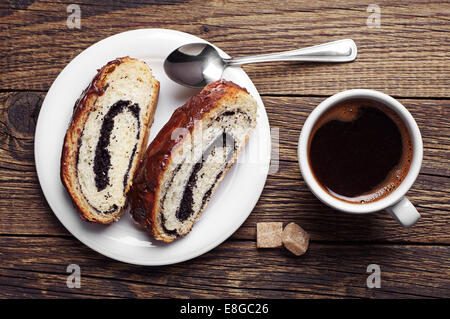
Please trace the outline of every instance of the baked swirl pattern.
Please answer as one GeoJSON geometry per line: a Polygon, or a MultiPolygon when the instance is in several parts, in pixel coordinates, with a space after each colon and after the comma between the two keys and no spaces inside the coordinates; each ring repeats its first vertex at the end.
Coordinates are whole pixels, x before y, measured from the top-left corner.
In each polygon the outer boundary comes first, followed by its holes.
{"type": "Polygon", "coordinates": [[[214,191],[245,145],[256,125],[257,103],[246,90],[231,82],[217,81],[207,86],[198,94],[190,98],[185,105],[178,108],[150,145],[137,170],[129,196],[131,213],[135,220],[151,232],[156,239],[170,242],[188,233],[205,208],[214,191]]]}
{"type": "Polygon", "coordinates": [[[123,211],[136,167],[140,157],[147,144],[149,128],[152,123],[159,91],[159,83],[152,75],[150,68],[143,62],[126,56],[110,62],[99,71],[90,85],[83,93],[80,99],[76,103],[71,123],[65,137],[61,161],[61,178],[72,200],[83,218],[92,222],[109,223],[119,218],[123,211]]]}

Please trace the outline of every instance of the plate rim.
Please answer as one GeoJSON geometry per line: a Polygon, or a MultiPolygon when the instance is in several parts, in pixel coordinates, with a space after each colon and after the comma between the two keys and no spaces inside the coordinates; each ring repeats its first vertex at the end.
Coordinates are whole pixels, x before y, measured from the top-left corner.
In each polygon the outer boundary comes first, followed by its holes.
{"type": "MultiPolygon", "coordinates": [[[[267,160],[264,170],[264,181],[260,183],[260,186],[255,193],[259,194],[252,201],[250,207],[252,207],[243,220],[236,223],[215,240],[206,245],[202,249],[198,249],[195,253],[189,254],[180,258],[176,257],[161,261],[155,260],[151,261],[133,258],[119,254],[114,251],[107,248],[102,249],[88,238],[68,226],[69,222],[60,217],[55,211],[49,199],[51,197],[47,190],[43,186],[43,178],[38,167],[42,166],[39,150],[39,136],[42,129],[42,123],[41,111],[44,109],[49,93],[53,94],[53,88],[62,75],[66,73],[70,65],[74,63],[83,56],[90,53],[86,51],[91,50],[105,41],[109,41],[117,37],[124,36],[131,33],[146,33],[150,32],[155,33],[159,32],[181,36],[200,42],[208,43],[217,48],[220,54],[229,58],[229,55],[213,44],[197,36],[185,32],[172,29],[156,28],[142,28],[140,29],[130,30],[114,34],[98,41],[94,43],[82,51],[71,60],[59,73],[48,90],[42,103],[36,125],[34,137],[34,154],[36,171],[39,183],[44,196],[52,212],[67,231],[79,241],[94,251],[102,255],[117,261],[129,264],[144,266],[157,266],[175,264],[196,258],[210,251],[221,244],[233,235],[249,217],[260,198],[266,183],[270,165],[271,155],[269,151],[267,160]]],[[[258,91],[246,72],[242,70],[242,74],[253,86],[257,95],[255,97],[260,105],[267,119],[269,145],[271,145],[270,125],[264,103],[258,91]]]]}

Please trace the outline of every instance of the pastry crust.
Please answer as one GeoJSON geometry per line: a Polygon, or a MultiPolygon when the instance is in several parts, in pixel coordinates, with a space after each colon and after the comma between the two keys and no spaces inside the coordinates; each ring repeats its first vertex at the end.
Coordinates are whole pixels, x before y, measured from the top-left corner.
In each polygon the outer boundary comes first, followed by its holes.
{"type": "MultiPolygon", "coordinates": [[[[84,90],[80,98],[76,101],[71,122],[65,136],[64,141],[61,158],[60,175],[63,184],[80,214],[81,218],[88,221],[106,224],[117,221],[124,211],[123,207],[111,214],[102,214],[95,210],[84,197],[80,189],[77,171],[77,165],[80,145],[84,127],[89,115],[98,108],[103,107],[96,104],[97,100],[104,94],[109,84],[109,80],[118,66],[122,65],[126,66],[130,65],[137,66],[146,72],[150,72],[151,79],[149,84],[151,87],[150,91],[151,96],[149,105],[143,105],[146,109],[140,128],[139,148],[135,157],[132,162],[129,172],[130,176],[133,176],[140,158],[144,152],[147,145],[149,134],[149,129],[153,121],[159,94],[159,83],[155,78],[151,76],[151,71],[147,65],[143,62],[129,57],[123,57],[111,61],[101,68],[96,75],[89,86],[84,90]]],[[[132,178],[130,178],[128,183],[124,188],[125,195],[130,190],[132,178]]]]}

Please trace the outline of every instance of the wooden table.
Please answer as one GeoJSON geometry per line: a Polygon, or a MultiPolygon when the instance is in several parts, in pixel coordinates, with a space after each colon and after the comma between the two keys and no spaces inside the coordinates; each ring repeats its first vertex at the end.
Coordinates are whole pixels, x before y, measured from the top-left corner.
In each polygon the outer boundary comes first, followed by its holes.
{"type": "Polygon", "coordinates": [[[102,0],[96,1],[76,0],[81,10],[81,29],[69,29],[66,25],[68,1],[9,0],[0,4],[0,297],[175,297],[250,298],[254,297],[297,298],[385,297],[389,298],[450,297],[450,75],[450,3],[443,1],[375,1],[381,10],[380,27],[368,26],[368,4],[360,1],[237,1],[102,0]],[[290,50],[343,38],[353,38],[360,49],[357,62],[345,64],[314,64],[272,63],[244,66],[245,70],[256,85],[266,106],[271,126],[280,128],[280,170],[269,176],[262,196],[248,219],[232,237],[208,253],[193,260],[165,267],[138,267],[114,261],[85,247],[61,225],[48,206],[39,185],[33,155],[35,125],[45,94],[62,68],[88,46],[115,33],[139,28],[168,28],[188,32],[212,42],[233,56],[290,50]],[[367,88],[380,90],[395,97],[409,109],[421,129],[424,145],[424,160],[420,176],[408,195],[423,216],[410,230],[403,229],[384,212],[363,216],[346,215],[325,207],[309,192],[299,172],[296,154],[297,142],[304,120],[314,107],[328,96],[344,89],[367,88]],[[255,242],[256,223],[264,221],[296,222],[311,234],[311,244],[306,256],[296,257],[284,249],[257,250],[255,242]],[[81,288],[68,289],[66,267],[73,263],[81,266],[81,288]],[[369,289],[366,284],[368,264],[378,264],[381,269],[381,288],[369,289]]]}

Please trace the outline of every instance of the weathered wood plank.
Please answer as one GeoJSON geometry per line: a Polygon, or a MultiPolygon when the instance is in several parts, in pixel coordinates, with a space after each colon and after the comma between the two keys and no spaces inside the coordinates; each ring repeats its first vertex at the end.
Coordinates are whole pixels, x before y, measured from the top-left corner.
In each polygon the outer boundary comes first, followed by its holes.
{"type": "MultiPolygon", "coordinates": [[[[34,132],[39,110],[45,94],[40,92],[20,92],[18,93],[0,93],[0,146],[3,150],[0,164],[8,161],[8,168],[19,170],[28,170],[34,168],[33,146],[34,132]]],[[[450,100],[410,99],[399,99],[412,114],[418,123],[422,135],[424,147],[424,158],[421,172],[435,175],[450,176],[450,122],[446,119],[450,118],[450,100]]],[[[302,126],[308,115],[325,98],[305,97],[284,97],[262,96],[268,114],[271,128],[279,130],[279,146],[280,158],[284,160],[297,161],[297,144],[302,126]]]]}
{"type": "Polygon", "coordinates": [[[284,249],[257,250],[254,241],[228,241],[212,251],[191,261],[165,267],[149,267],[133,266],[113,261],[94,252],[70,238],[2,237],[0,239],[0,254],[2,262],[0,266],[0,296],[5,297],[80,296],[93,297],[97,296],[116,297],[180,297],[244,298],[267,297],[277,298],[372,297],[380,298],[450,297],[450,248],[446,246],[384,245],[326,245],[313,242],[305,256],[295,257],[284,249]],[[366,285],[367,276],[366,269],[369,264],[378,264],[381,269],[381,289],[368,289],[366,285]],[[81,289],[69,289],[66,285],[67,276],[66,267],[70,264],[78,264],[81,269],[81,289]]]}
{"type": "Polygon", "coordinates": [[[262,94],[329,95],[341,90],[362,87],[382,90],[392,95],[407,97],[450,97],[450,81],[447,75],[450,71],[448,47],[450,40],[450,4],[439,1],[378,1],[381,11],[381,28],[369,28],[366,24],[368,16],[367,5],[355,0],[345,1],[287,1],[275,6],[272,2],[248,1],[205,1],[196,0],[170,5],[165,1],[114,2],[110,1],[79,1],[82,13],[82,30],[66,28],[67,8],[70,1],[31,1],[15,6],[3,6],[0,16],[0,85],[0,89],[47,90],[61,69],[76,55],[93,43],[118,32],[139,28],[158,27],[176,29],[194,34],[213,42],[233,56],[289,50],[347,37],[355,39],[360,49],[357,62],[346,64],[294,64],[290,63],[251,65],[244,67],[262,94]]]}
{"type": "MultiPolygon", "coordinates": [[[[281,221],[285,223],[294,221],[310,232],[314,240],[329,241],[356,241],[450,243],[449,224],[449,208],[448,191],[450,187],[450,178],[421,175],[408,195],[411,200],[422,214],[422,219],[412,228],[408,230],[403,229],[391,218],[383,212],[365,216],[349,215],[330,209],[315,198],[307,188],[301,177],[296,163],[282,161],[280,173],[269,177],[262,195],[258,203],[249,218],[234,235],[234,238],[255,240],[255,223],[263,221],[281,221]]],[[[1,179],[0,196],[2,200],[0,204],[0,233],[5,234],[68,235],[67,231],[61,226],[51,211],[42,195],[36,176],[16,178],[17,173],[13,171],[13,175],[2,175],[1,179]],[[13,181],[4,182],[5,178],[13,181]]]]}
{"type": "Polygon", "coordinates": [[[82,28],[70,30],[66,25],[68,0],[42,1],[25,0],[0,2],[0,106],[0,297],[93,298],[153,297],[274,298],[374,297],[381,298],[450,297],[450,214],[450,158],[449,87],[450,4],[439,1],[376,1],[381,9],[381,28],[370,28],[366,25],[367,5],[356,0],[318,1],[286,1],[281,4],[249,0],[213,1],[123,0],[75,1],[81,6],[82,28]],[[280,128],[280,167],[276,173],[269,175],[265,190],[250,217],[232,238],[214,250],[194,260],[166,267],[138,267],[113,261],[87,248],[70,235],[57,220],[45,201],[36,176],[33,151],[36,120],[46,91],[62,68],[79,53],[93,43],[116,33],[134,29],[156,27],[169,28],[192,33],[214,43],[233,56],[289,50],[346,37],[356,40],[359,50],[358,61],[347,64],[322,64],[268,63],[244,67],[263,96],[272,128],[280,128]],[[416,119],[423,135],[425,151],[422,173],[408,195],[422,214],[422,219],[411,230],[404,230],[382,212],[366,216],[349,215],[333,211],[315,199],[301,178],[296,159],[297,142],[303,122],[310,111],[326,97],[341,90],[360,87],[377,89],[400,98],[416,119]],[[255,246],[255,224],[262,221],[296,222],[310,232],[312,240],[308,254],[295,258],[284,249],[258,250],[255,246]],[[366,266],[374,263],[381,266],[382,289],[366,289],[366,266]],[[82,289],[68,289],[66,267],[72,263],[80,265],[82,272],[82,289]]]}
{"type": "MultiPolygon", "coordinates": [[[[450,215],[449,197],[450,183],[449,173],[450,134],[449,123],[445,120],[448,116],[448,100],[401,100],[410,110],[417,119],[424,138],[425,154],[423,172],[408,195],[423,215],[421,221],[410,230],[403,230],[383,212],[368,216],[357,216],[340,213],[332,210],[322,204],[310,193],[301,177],[296,160],[296,147],[302,124],[307,115],[323,98],[287,97],[264,97],[271,126],[280,128],[280,166],[277,172],[269,176],[265,189],[259,202],[250,217],[236,233],[233,238],[254,240],[255,236],[255,223],[259,221],[268,221],[297,222],[310,232],[314,240],[329,241],[371,241],[442,243],[450,243],[450,234],[448,227],[450,215]]],[[[21,93],[0,93],[0,212],[0,234],[68,235],[67,231],[61,226],[46,203],[39,185],[34,166],[33,147],[35,120],[43,97],[41,93],[19,92],[21,93]]]]}
{"type": "Polygon", "coordinates": [[[332,209],[318,201],[308,189],[301,176],[297,163],[289,162],[282,162],[280,171],[275,175],[269,177],[262,195],[258,203],[250,216],[234,235],[235,238],[256,239],[256,223],[264,221],[281,221],[286,224],[292,221],[297,223],[310,233],[312,238],[317,240],[342,241],[372,241],[413,242],[431,242],[450,243],[448,215],[450,209],[449,202],[450,178],[443,177],[420,175],[414,186],[407,194],[409,198],[417,207],[422,216],[421,220],[410,229],[404,229],[385,212],[380,212],[368,215],[354,215],[342,213],[332,209]]]}

